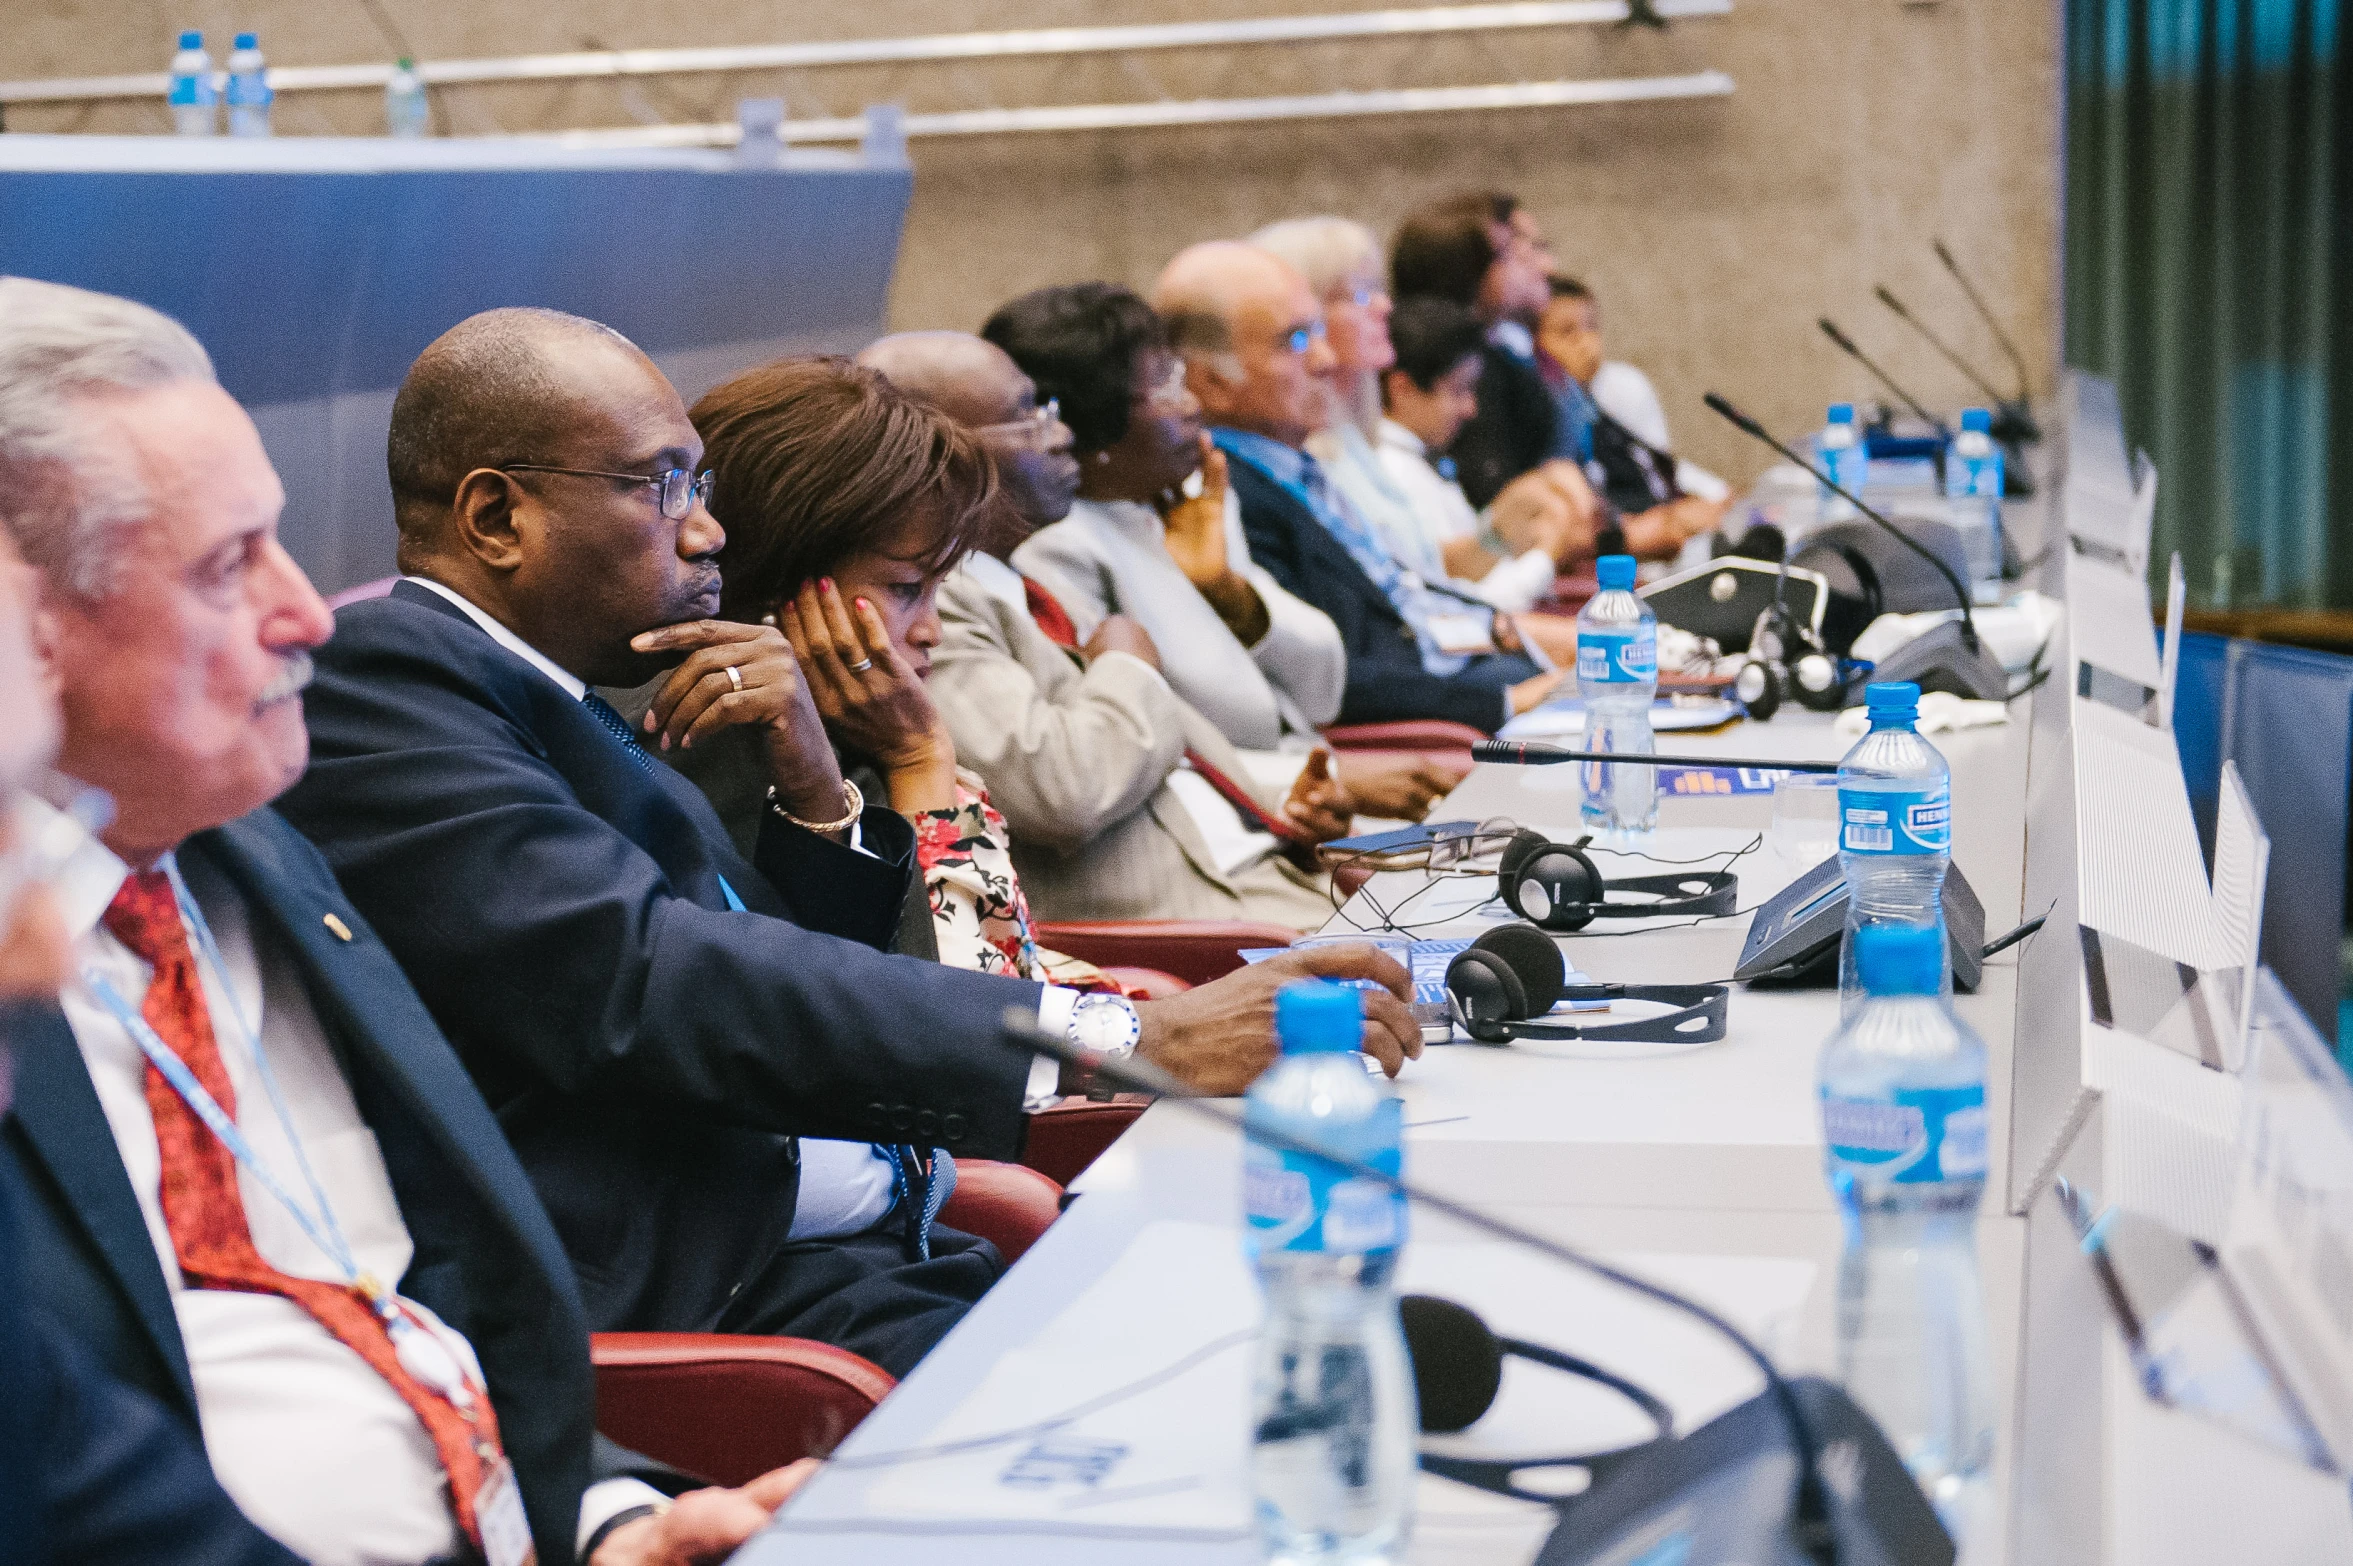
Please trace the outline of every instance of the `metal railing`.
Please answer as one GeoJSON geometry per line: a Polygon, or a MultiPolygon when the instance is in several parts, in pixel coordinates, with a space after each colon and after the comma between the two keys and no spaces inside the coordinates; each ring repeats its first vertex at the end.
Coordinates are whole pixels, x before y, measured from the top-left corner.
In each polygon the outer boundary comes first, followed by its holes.
{"type": "MultiPolygon", "coordinates": [[[[1095,54],[1168,49],[1327,41],[1628,22],[1633,14],[1625,0],[1512,0],[1496,3],[1197,22],[932,35],[771,45],[588,51],[510,57],[422,61],[417,70],[427,85],[450,85],[1095,54]]],[[[0,104],[82,102],[132,98],[163,99],[169,83],[166,72],[0,82],[0,104]]],[[[275,67],[269,74],[278,93],[381,88],[392,74],[390,63],[275,67]]],[[[1733,0],[1654,0],[1653,13],[1663,19],[1727,15],[1733,0]]],[[[1069,110],[981,110],[983,116],[1103,112],[1126,105],[1069,110]]],[[[958,131],[917,129],[914,121],[952,116],[914,116],[911,134],[954,134],[958,131]]],[[[1510,89],[1550,89],[1571,83],[1518,83],[1510,89]]],[[[1116,124],[1205,123],[1181,120],[1117,120],[1116,124]]],[[[1429,89],[1492,94],[1505,87],[1429,89]]]]}

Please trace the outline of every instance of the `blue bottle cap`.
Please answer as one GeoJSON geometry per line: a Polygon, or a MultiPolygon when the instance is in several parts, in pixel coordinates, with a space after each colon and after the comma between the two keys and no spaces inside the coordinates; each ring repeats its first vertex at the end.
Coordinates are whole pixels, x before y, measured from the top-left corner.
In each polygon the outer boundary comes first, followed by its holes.
{"type": "Polygon", "coordinates": [[[1873,996],[1934,995],[1940,993],[1946,935],[1941,923],[1928,925],[1864,926],[1855,931],[1857,971],[1864,990],[1873,996]]]}
{"type": "Polygon", "coordinates": [[[1854,409],[1851,403],[1840,402],[1829,405],[1828,412],[1828,422],[1832,424],[1850,424],[1854,422],[1854,409]]]}
{"type": "Polygon", "coordinates": [[[203,37],[201,31],[193,30],[184,30],[178,36],[178,48],[183,51],[202,49],[203,37]]]}
{"type": "Polygon", "coordinates": [[[1916,712],[1921,694],[1919,686],[1911,682],[1872,682],[1865,687],[1866,706],[1874,711],[1882,709],[1910,709],[1916,712]]]}
{"type": "Polygon", "coordinates": [[[1964,431],[1984,433],[1990,431],[1990,416],[1989,411],[1981,408],[1967,408],[1961,412],[1961,427],[1964,431]]]}
{"type": "Polygon", "coordinates": [[[257,34],[250,32],[235,34],[234,47],[239,50],[249,50],[258,48],[258,41],[257,34]]]}
{"type": "Polygon", "coordinates": [[[1276,1032],[1284,1054],[1355,1052],[1362,1042],[1363,1016],[1361,992],[1321,980],[1302,980],[1285,985],[1276,993],[1276,1032]]]}
{"type": "Polygon", "coordinates": [[[1628,590],[1634,588],[1636,577],[1636,561],[1632,555],[1607,555],[1596,559],[1596,575],[1599,587],[1603,590],[1628,590]]]}

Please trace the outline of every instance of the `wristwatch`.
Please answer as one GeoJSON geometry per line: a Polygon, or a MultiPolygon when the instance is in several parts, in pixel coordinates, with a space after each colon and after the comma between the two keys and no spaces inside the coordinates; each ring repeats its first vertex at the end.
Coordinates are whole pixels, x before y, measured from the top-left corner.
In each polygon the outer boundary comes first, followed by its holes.
{"type": "MultiPolygon", "coordinates": [[[[1072,1045],[1119,1061],[1133,1056],[1141,1035],[1141,1022],[1134,1006],[1125,996],[1107,993],[1088,993],[1077,998],[1066,1025],[1065,1038],[1072,1045]]],[[[1109,1100],[1117,1089],[1091,1072],[1084,1088],[1087,1097],[1109,1100]]]]}

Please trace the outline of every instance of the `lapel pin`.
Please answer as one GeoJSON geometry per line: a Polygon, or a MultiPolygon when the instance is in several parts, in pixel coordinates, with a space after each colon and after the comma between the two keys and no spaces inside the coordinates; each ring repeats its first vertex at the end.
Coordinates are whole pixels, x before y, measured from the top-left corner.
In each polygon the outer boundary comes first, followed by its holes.
{"type": "Polygon", "coordinates": [[[349,943],[354,939],[351,929],[335,914],[331,912],[324,915],[324,925],[340,940],[349,943]]]}

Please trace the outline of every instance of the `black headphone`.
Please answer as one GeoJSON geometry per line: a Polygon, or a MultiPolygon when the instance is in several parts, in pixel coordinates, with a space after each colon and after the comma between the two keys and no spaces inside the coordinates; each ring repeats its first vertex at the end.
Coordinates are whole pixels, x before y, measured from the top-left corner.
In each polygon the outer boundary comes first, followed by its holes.
{"type": "Polygon", "coordinates": [[[1473,1040],[1497,1045],[1519,1039],[1683,1043],[1715,1042],[1727,1034],[1728,984],[1647,985],[1627,984],[1566,984],[1566,963],[1552,938],[1532,923],[1512,923],[1489,931],[1451,961],[1445,979],[1456,1015],[1473,1040]],[[1679,1008],[1666,1014],[1586,1027],[1528,1020],[1545,1016],[1561,1000],[1622,999],[1665,1003],[1679,1008]]]}
{"type": "Polygon", "coordinates": [[[1567,844],[1556,843],[1539,832],[1520,827],[1503,850],[1498,871],[1499,896],[1514,915],[1550,931],[1574,931],[1599,918],[1630,918],[1664,916],[1720,916],[1735,911],[1737,880],[1729,871],[1693,872],[1606,881],[1585,850],[1589,836],[1567,844]],[[1638,901],[1611,901],[1610,893],[1636,893],[1638,901]]]}

